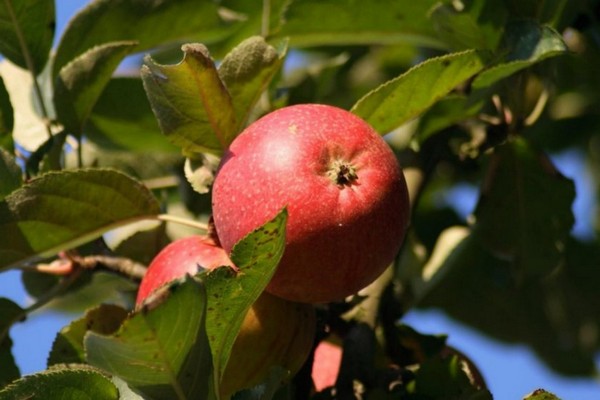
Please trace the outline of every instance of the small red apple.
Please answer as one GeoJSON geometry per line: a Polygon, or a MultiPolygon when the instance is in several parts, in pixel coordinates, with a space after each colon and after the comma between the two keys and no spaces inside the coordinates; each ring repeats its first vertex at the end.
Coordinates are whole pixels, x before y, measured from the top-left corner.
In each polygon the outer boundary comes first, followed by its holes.
{"type": "Polygon", "coordinates": [[[229,252],[240,239],[275,216],[285,206],[288,211],[285,253],[267,291],[280,297],[299,302],[317,303],[341,300],[359,290],[377,278],[393,260],[400,248],[409,220],[409,202],[405,180],[397,159],[385,141],[363,120],[347,111],[327,105],[306,104],[286,107],[270,113],[247,127],[232,143],[222,159],[215,178],[212,196],[214,223],[223,247],[229,252]]]}
{"type": "MultiPolygon", "coordinates": [[[[247,313],[232,349],[219,390],[222,399],[228,399],[239,390],[252,387],[265,380],[272,366],[280,366],[290,370],[292,376],[298,372],[312,349],[316,324],[314,310],[311,305],[295,303],[285,300],[263,292],[247,313]]],[[[157,289],[173,280],[188,274],[196,274],[201,268],[212,269],[222,266],[235,267],[225,252],[211,236],[191,236],[173,242],[164,248],[152,261],[140,285],[136,301],[138,306],[157,289]]]]}

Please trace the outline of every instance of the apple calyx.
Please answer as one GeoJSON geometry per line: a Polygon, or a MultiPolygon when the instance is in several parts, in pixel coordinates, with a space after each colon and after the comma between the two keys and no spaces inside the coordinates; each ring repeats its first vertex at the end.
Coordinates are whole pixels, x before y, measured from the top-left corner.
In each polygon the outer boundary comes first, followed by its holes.
{"type": "Polygon", "coordinates": [[[358,180],[358,175],[356,172],[356,168],[351,164],[343,160],[337,160],[333,161],[328,169],[326,174],[331,180],[335,184],[342,189],[345,186],[351,186],[354,182],[358,180]]]}

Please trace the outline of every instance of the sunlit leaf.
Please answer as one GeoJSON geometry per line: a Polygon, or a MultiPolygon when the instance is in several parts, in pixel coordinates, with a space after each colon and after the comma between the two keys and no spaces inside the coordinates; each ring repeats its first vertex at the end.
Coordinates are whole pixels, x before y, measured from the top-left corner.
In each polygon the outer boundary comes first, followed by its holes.
{"type": "Polygon", "coordinates": [[[0,201],[7,195],[21,186],[22,182],[22,173],[21,169],[16,162],[13,156],[4,149],[0,148],[0,201]]]}
{"type": "Polygon", "coordinates": [[[134,40],[140,42],[137,50],[141,51],[176,41],[197,41],[208,42],[226,37],[238,25],[232,22],[226,22],[219,16],[219,4],[211,1],[179,0],[156,1],[152,0],[129,1],[125,0],[93,0],[68,23],[57,49],[52,75],[56,76],[62,67],[76,57],[95,46],[110,42],[134,40]]]}
{"type": "Polygon", "coordinates": [[[88,362],[118,376],[130,385],[151,398],[188,399],[208,399],[212,367],[211,354],[205,329],[206,307],[206,292],[202,285],[187,276],[182,283],[176,284],[169,289],[170,295],[160,304],[151,310],[143,309],[124,322],[115,334],[108,336],[92,332],[87,333],[84,344],[88,362]]]}
{"type": "Polygon", "coordinates": [[[475,212],[476,220],[474,231],[491,252],[513,263],[516,276],[520,279],[543,275],[550,272],[560,264],[564,250],[565,242],[574,223],[574,219],[571,207],[575,197],[574,183],[560,174],[545,155],[537,151],[523,139],[515,139],[499,147],[491,158],[480,199],[475,212]]]}
{"type": "Polygon", "coordinates": [[[560,400],[560,398],[559,398],[553,394],[545,390],[541,389],[538,389],[526,396],[525,396],[523,400],[560,400]]]}
{"type": "Polygon", "coordinates": [[[132,52],[137,42],[111,42],[90,49],[70,62],[61,69],[56,80],[54,96],[54,103],[58,118],[72,134],[80,135],[84,124],[104,88],[108,83],[114,71],[125,56],[132,52]]]}
{"type": "Polygon", "coordinates": [[[79,399],[84,400],[120,400],[119,392],[109,377],[87,366],[69,366],[71,367],[58,368],[26,376],[14,382],[0,391],[0,400],[29,399],[41,398],[51,400],[79,399]]]}
{"type": "Polygon", "coordinates": [[[212,350],[215,370],[215,382],[219,381],[228,362],[232,347],[247,312],[250,307],[260,295],[272,277],[285,248],[285,226],[287,219],[287,213],[284,209],[273,219],[247,236],[234,247],[231,256],[233,263],[240,269],[236,275],[228,268],[220,268],[213,271],[206,276],[206,283],[209,312],[207,316],[207,331],[212,350]]]}
{"type": "Polygon", "coordinates": [[[482,70],[485,65],[485,53],[470,50],[430,59],[414,67],[405,73],[383,84],[360,99],[352,108],[352,112],[366,120],[381,134],[387,133],[420,114],[463,82],[482,70]]]}
{"type": "Polygon", "coordinates": [[[49,173],[31,181],[6,197],[0,204],[0,258],[3,268],[41,254],[49,254],[84,243],[119,225],[157,215],[160,211],[158,202],[148,190],[138,182],[119,172],[106,169],[83,169],[49,173]]]}
{"type": "Polygon", "coordinates": [[[184,153],[195,153],[208,152],[220,155],[236,134],[236,119],[231,97],[218,75],[216,67],[205,46],[200,44],[183,45],[184,58],[178,65],[159,65],[147,57],[142,68],[142,77],[147,95],[155,115],[163,132],[171,142],[181,147],[184,153]]]}
{"type": "Polygon", "coordinates": [[[513,22],[507,25],[501,46],[506,55],[500,63],[484,71],[473,81],[472,85],[474,89],[479,89],[487,87],[498,81],[545,59],[567,53],[567,47],[563,40],[561,35],[550,27],[538,25],[534,22],[528,20],[513,22]]]}
{"type": "Polygon", "coordinates": [[[0,47],[0,53],[15,64],[25,69],[29,69],[27,58],[31,60],[33,71],[36,75],[41,72],[48,58],[54,36],[55,26],[55,6],[53,0],[6,0],[0,3],[0,47]],[[23,43],[18,37],[22,35],[23,43]]]}
{"type": "Polygon", "coordinates": [[[414,1],[404,0],[374,0],[367,2],[363,2],[351,0],[299,0],[291,3],[285,11],[283,18],[283,24],[280,30],[276,32],[277,37],[290,37],[292,45],[297,46],[337,45],[342,44],[399,43],[417,43],[425,46],[442,47],[430,23],[427,18],[428,11],[437,2],[433,0],[414,1]]]}
{"type": "Polygon", "coordinates": [[[20,377],[19,369],[16,364],[12,352],[12,341],[9,335],[9,331],[13,323],[19,322],[19,320],[24,314],[22,308],[10,300],[5,298],[0,298],[0,365],[2,366],[0,369],[0,388],[12,381],[20,377]]]}
{"type": "Polygon", "coordinates": [[[234,131],[237,135],[243,127],[249,115],[259,98],[281,66],[285,55],[285,49],[278,50],[266,43],[263,38],[255,36],[247,39],[227,54],[220,66],[218,72],[231,97],[237,121],[234,131]]]}

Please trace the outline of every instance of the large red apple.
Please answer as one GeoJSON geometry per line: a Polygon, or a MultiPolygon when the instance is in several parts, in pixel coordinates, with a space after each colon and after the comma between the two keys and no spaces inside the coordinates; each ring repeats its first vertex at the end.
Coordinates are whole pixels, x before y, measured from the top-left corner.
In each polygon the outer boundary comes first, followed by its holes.
{"type": "MultiPolygon", "coordinates": [[[[235,342],[219,388],[222,399],[227,399],[239,390],[252,387],[266,379],[272,366],[281,366],[291,371],[292,376],[298,372],[312,349],[315,330],[315,315],[312,306],[287,301],[264,292],[260,296],[247,313],[235,342]]],[[[196,274],[200,268],[212,269],[222,266],[228,266],[235,268],[226,253],[213,238],[204,236],[192,236],[174,241],[163,249],[150,264],[140,285],[136,301],[138,306],[156,290],[169,282],[186,274],[196,274]]]]}
{"type": "Polygon", "coordinates": [[[229,252],[238,241],[273,217],[285,206],[289,213],[286,235],[286,249],[277,271],[266,291],[293,301],[314,303],[336,301],[355,293],[378,277],[393,260],[401,245],[409,218],[409,202],[403,174],[395,156],[385,141],[366,122],[349,112],[332,106],[308,104],[286,107],[270,113],[247,127],[232,143],[222,159],[214,182],[212,200],[215,225],[223,247],[229,252]]]}

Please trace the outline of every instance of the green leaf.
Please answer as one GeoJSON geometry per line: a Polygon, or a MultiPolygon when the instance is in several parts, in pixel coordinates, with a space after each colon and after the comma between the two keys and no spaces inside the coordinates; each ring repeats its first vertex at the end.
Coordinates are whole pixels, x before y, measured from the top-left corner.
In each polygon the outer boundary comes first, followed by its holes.
{"type": "Polygon", "coordinates": [[[11,151],[13,150],[14,146],[12,134],[14,123],[13,109],[8,92],[4,84],[2,77],[0,77],[0,148],[11,151]]]}
{"type": "Polygon", "coordinates": [[[354,113],[368,122],[381,134],[387,133],[420,114],[450,92],[457,86],[483,69],[485,65],[485,52],[470,50],[430,59],[412,68],[405,73],[383,84],[360,99],[352,109],[354,113]]]}
{"type": "Polygon", "coordinates": [[[203,286],[188,276],[181,283],[177,283],[169,288],[170,295],[154,309],[143,309],[124,322],[119,330],[110,337],[93,332],[86,333],[84,344],[88,362],[119,377],[135,388],[151,398],[180,399],[208,399],[212,367],[211,354],[205,329],[206,307],[206,293],[203,286]]]}
{"type": "Polygon", "coordinates": [[[0,202],[0,253],[1,267],[7,267],[26,260],[36,255],[51,255],[60,250],[73,247],[86,242],[117,226],[157,215],[160,211],[158,202],[148,190],[138,182],[119,172],[106,169],[84,169],[49,173],[35,179],[13,192],[0,202]]]}
{"type": "Polygon", "coordinates": [[[278,50],[266,43],[262,37],[255,36],[247,39],[228,53],[219,67],[218,72],[231,97],[237,121],[234,133],[239,133],[248,119],[250,113],[261,95],[281,67],[285,54],[285,49],[278,50]]]}
{"type": "Polygon", "coordinates": [[[166,0],[162,1],[146,0],[135,1],[121,0],[93,0],[71,20],[59,42],[53,68],[53,76],[57,76],[62,67],[76,57],[93,47],[110,42],[135,40],[139,42],[138,51],[142,51],[177,41],[193,41],[210,42],[224,38],[238,27],[236,23],[226,22],[219,16],[219,4],[211,1],[181,0],[166,0]]]}
{"type": "Polygon", "coordinates": [[[4,199],[7,195],[21,186],[23,182],[21,169],[16,162],[13,156],[7,151],[0,147],[0,200],[4,199]]]}
{"type": "Polygon", "coordinates": [[[554,167],[547,156],[535,150],[528,142],[521,138],[517,138],[497,148],[497,152],[491,157],[479,202],[475,211],[476,221],[474,232],[491,252],[503,258],[512,261],[517,279],[525,279],[547,274],[560,264],[564,251],[564,246],[574,221],[571,207],[575,197],[575,189],[572,181],[562,176],[554,167]]]}
{"type": "Polygon", "coordinates": [[[85,128],[86,138],[103,147],[113,149],[125,150],[138,153],[154,151],[171,152],[179,150],[170,143],[161,132],[144,91],[142,82],[140,78],[120,77],[111,79],[94,106],[85,128]]]}
{"type": "Polygon", "coordinates": [[[55,8],[53,0],[6,0],[0,3],[0,42],[0,53],[15,64],[25,69],[29,69],[27,58],[31,60],[34,75],[40,74],[47,61],[52,44],[55,28],[55,8]]]}
{"type": "Polygon", "coordinates": [[[323,45],[413,43],[429,47],[444,47],[437,39],[427,15],[428,11],[436,2],[435,0],[412,1],[406,0],[373,0],[366,2],[351,0],[301,0],[292,2],[284,12],[282,28],[275,32],[277,37],[290,37],[292,46],[316,46],[323,45]]]}
{"type": "Polygon", "coordinates": [[[70,366],[66,368],[57,368],[24,377],[14,382],[0,391],[0,400],[28,399],[63,400],[67,399],[96,400],[120,400],[119,392],[113,382],[109,378],[98,371],[85,366],[70,366]]]}
{"type": "Polygon", "coordinates": [[[475,89],[480,89],[491,86],[492,84],[517,72],[548,58],[564,54],[567,52],[567,47],[563,40],[561,35],[550,27],[540,25],[532,21],[526,20],[524,21],[515,21],[508,24],[505,30],[505,35],[502,40],[501,48],[506,54],[502,61],[496,65],[484,71],[473,81],[472,86],[475,89]]]}
{"type": "Polygon", "coordinates": [[[208,298],[207,331],[212,350],[215,373],[215,383],[217,387],[227,364],[234,343],[246,314],[251,306],[261,294],[273,275],[285,248],[285,227],[288,212],[284,209],[273,219],[251,233],[234,246],[231,255],[231,260],[240,269],[236,275],[231,268],[220,268],[208,273],[205,280],[208,298]]]}
{"type": "Polygon", "coordinates": [[[13,324],[19,320],[25,314],[22,308],[7,298],[0,298],[0,365],[2,366],[0,369],[0,389],[10,382],[20,377],[20,373],[11,351],[12,346],[12,342],[9,335],[9,331],[13,324]]]}
{"type": "Polygon", "coordinates": [[[114,71],[125,56],[132,52],[137,43],[129,41],[130,42],[113,42],[94,47],[90,49],[70,62],[61,69],[56,80],[54,96],[54,103],[58,118],[68,131],[76,135],[81,135],[83,126],[104,88],[108,83],[114,71]]]}
{"type": "Polygon", "coordinates": [[[525,396],[523,400],[560,400],[560,398],[559,398],[553,394],[542,389],[538,389],[526,396],[525,396]]]}
{"type": "Polygon", "coordinates": [[[103,304],[86,312],[84,316],[72,322],[58,333],[53,343],[47,362],[49,367],[57,364],[80,363],[86,362],[83,343],[85,334],[90,331],[100,334],[107,335],[114,333],[126,318],[128,313],[125,309],[115,305],[103,304]]]}
{"type": "Polygon", "coordinates": [[[504,26],[508,15],[504,3],[495,1],[487,2],[470,0],[461,2],[461,10],[456,9],[454,3],[439,3],[432,9],[430,16],[439,35],[440,39],[458,49],[467,49],[471,48],[495,50],[504,31],[504,26]]]}
{"type": "Polygon", "coordinates": [[[481,102],[471,102],[467,97],[460,95],[449,95],[436,103],[421,117],[417,131],[418,139],[421,143],[426,140],[431,136],[440,131],[453,125],[463,121],[478,114],[484,104],[481,102]]]}
{"type": "Polygon", "coordinates": [[[175,144],[181,147],[184,153],[197,153],[208,152],[220,155],[236,134],[237,123],[231,97],[220,78],[206,47],[200,44],[188,44],[181,47],[185,58],[178,64],[169,66],[155,64],[148,56],[141,71],[145,89],[154,113],[164,134],[175,144]]]}

